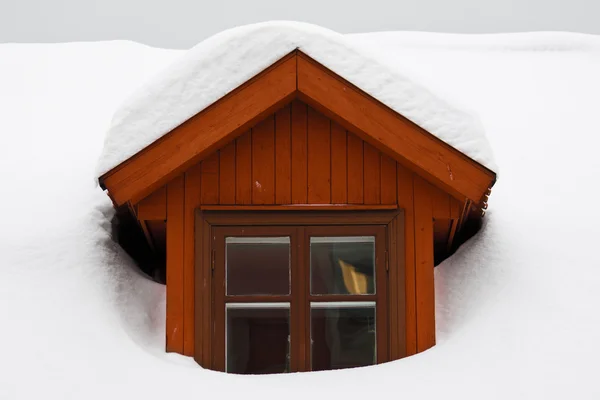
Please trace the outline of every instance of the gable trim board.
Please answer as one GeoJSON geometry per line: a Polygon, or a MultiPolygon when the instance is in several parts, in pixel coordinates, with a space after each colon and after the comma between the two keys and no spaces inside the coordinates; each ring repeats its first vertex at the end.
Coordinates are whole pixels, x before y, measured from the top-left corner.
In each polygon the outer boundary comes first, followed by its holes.
{"type": "Polygon", "coordinates": [[[345,128],[352,131],[368,143],[458,199],[468,199],[480,207],[487,198],[486,194],[495,182],[496,174],[450,146],[335,74],[297,49],[144,149],[99,178],[101,187],[108,190],[110,197],[117,206],[127,203],[135,204],[216,150],[224,146],[245,132],[252,126],[294,99],[298,98],[321,112],[345,128]]]}

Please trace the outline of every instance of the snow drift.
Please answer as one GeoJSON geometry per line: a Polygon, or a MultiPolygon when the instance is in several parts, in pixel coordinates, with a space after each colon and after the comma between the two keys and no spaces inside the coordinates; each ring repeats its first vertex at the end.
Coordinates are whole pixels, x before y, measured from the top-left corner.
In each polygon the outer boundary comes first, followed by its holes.
{"type": "Polygon", "coordinates": [[[111,398],[161,399],[183,397],[265,399],[337,398],[360,399],[388,396],[431,399],[600,398],[600,389],[596,382],[600,329],[600,256],[596,249],[600,231],[600,212],[593,201],[599,194],[595,184],[600,170],[598,109],[600,86],[600,37],[571,34],[537,34],[468,36],[397,33],[347,35],[354,46],[369,46],[382,62],[402,60],[404,67],[441,93],[450,93],[479,114],[503,176],[494,188],[483,230],[436,269],[438,346],[417,356],[363,369],[255,377],[227,375],[201,369],[186,357],[164,354],[164,288],[146,279],[111,239],[109,222],[113,213],[109,199],[95,184],[96,161],[114,110],[135,88],[183,53],[126,42],[83,43],[52,45],[0,45],[0,128],[3,152],[0,158],[1,207],[5,211],[0,232],[0,344],[0,398],[106,399],[111,398]]]}

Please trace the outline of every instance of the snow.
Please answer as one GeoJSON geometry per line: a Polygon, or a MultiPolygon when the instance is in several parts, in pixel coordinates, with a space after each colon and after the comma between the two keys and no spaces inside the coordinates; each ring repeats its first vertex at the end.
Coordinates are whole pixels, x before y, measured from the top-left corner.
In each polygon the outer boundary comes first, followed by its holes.
{"type": "Polygon", "coordinates": [[[109,199],[95,184],[96,164],[112,114],[128,94],[183,53],[126,42],[79,43],[52,45],[0,45],[1,208],[4,212],[0,232],[0,344],[0,399],[212,398],[277,399],[335,398],[358,399],[400,396],[419,399],[600,398],[596,369],[600,353],[600,255],[596,248],[600,232],[600,210],[593,201],[600,193],[595,183],[600,172],[598,107],[600,88],[600,37],[564,33],[473,36],[405,33],[347,35],[355,47],[366,46],[384,63],[402,59],[404,67],[445,93],[451,93],[479,115],[503,175],[493,190],[483,230],[435,270],[438,346],[416,356],[364,369],[256,377],[232,376],[201,369],[187,357],[164,354],[164,287],[146,279],[111,239],[109,222],[113,212],[109,199]]]}
{"type": "Polygon", "coordinates": [[[414,77],[405,67],[402,58],[396,63],[381,62],[379,55],[370,51],[369,46],[356,46],[344,35],[310,24],[294,22],[268,22],[234,28],[220,33],[198,44],[132,94],[116,111],[106,138],[104,150],[98,164],[97,175],[101,176],[146,147],[295,49],[299,49],[328,68],[452,146],[492,170],[497,171],[492,152],[478,118],[447,93],[443,96],[436,93],[435,87],[414,77]]]}

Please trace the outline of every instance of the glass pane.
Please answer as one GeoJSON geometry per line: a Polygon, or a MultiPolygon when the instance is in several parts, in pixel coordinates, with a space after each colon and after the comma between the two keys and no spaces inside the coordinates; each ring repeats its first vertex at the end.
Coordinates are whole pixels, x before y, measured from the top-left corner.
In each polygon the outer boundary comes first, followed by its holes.
{"type": "Polygon", "coordinates": [[[231,373],[246,374],[261,374],[290,372],[290,341],[289,318],[289,303],[228,303],[226,307],[226,371],[231,373]]]}
{"type": "Polygon", "coordinates": [[[332,302],[330,303],[311,303],[311,358],[313,371],[346,368],[372,365],[376,363],[376,343],[375,302],[332,302]]]}
{"type": "Polygon", "coordinates": [[[226,237],[226,295],[286,295],[290,293],[290,237],[226,237]]]}
{"type": "Polygon", "coordinates": [[[353,237],[310,237],[311,286],[311,294],[375,294],[375,236],[355,236],[353,237]]]}

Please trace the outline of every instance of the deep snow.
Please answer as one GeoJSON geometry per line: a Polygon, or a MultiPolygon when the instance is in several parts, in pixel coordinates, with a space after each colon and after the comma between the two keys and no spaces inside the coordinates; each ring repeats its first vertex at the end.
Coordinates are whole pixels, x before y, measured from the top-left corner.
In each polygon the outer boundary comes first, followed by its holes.
{"type": "Polygon", "coordinates": [[[265,399],[337,398],[352,399],[395,397],[439,399],[600,398],[600,389],[596,381],[600,351],[600,257],[596,247],[600,232],[600,211],[593,202],[599,195],[595,183],[600,172],[598,106],[600,102],[600,37],[571,34],[534,34],[475,36],[393,33],[347,36],[357,46],[368,46],[424,78],[440,92],[450,93],[479,114],[503,176],[494,187],[483,231],[436,269],[438,345],[425,353],[387,364],[354,370],[256,377],[226,375],[202,369],[185,357],[164,354],[164,288],[144,278],[109,237],[110,200],[95,184],[96,163],[113,112],[132,90],[180,55],[179,51],[161,50],[127,42],[45,45],[0,45],[1,208],[5,212],[0,235],[0,344],[0,398],[104,399],[109,398],[163,399],[182,397],[265,399]]]}

